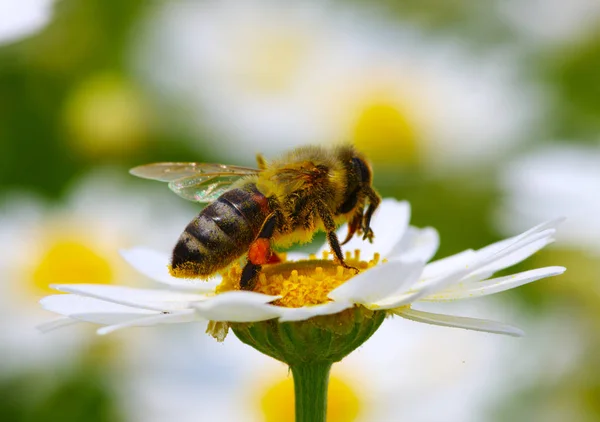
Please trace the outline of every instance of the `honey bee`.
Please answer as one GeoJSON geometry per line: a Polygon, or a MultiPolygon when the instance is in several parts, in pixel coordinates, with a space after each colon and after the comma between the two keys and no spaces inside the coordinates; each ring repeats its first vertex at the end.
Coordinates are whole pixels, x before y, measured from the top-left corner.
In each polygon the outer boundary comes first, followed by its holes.
{"type": "Polygon", "coordinates": [[[208,163],[155,163],[132,168],[129,173],[139,177],[167,182],[170,189],[183,198],[208,205],[188,224],[173,250],[170,271],[173,276],[188,278],[198,277],[205,278],[225,268],[246,253],[246,261],[240,280],[240,289],[252,290],[262,266],[268,263],[278,262],[278,257],[273,251],[273,247],[288,247],[295,243],[304,243],[311,240],[315,232],[324,230],[336,261],[347,268],[339,241],[335,231],[338,225],[348,221],[348,233],[342,245],[349,241],[355,234],[363,235],[363,239],[372,241],[374,234],[370,226],[371,217],[382,200],[372,186],[372,170],[366,159],[351,146],[339,146],[331,148],[308,146],[290,151],[277,160],[269,162],[261,155],[257,156],[258,168],[208,163]]]}

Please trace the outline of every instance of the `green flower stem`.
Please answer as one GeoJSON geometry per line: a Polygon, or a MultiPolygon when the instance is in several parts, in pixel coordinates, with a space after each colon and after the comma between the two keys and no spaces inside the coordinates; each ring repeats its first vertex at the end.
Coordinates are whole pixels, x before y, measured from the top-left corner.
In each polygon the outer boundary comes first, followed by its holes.
{"type": "Polygon", "coordinates": [[[326,422],[327,414],[327,401],[329,374],[332,366],[332,362],[312,362],[295,364],[290,366],[294,381],[296,422],[326,422]]]}
{"type": "Polygon", "coordinates": [[[293,375],[295,391],[296,422],[326,422],[327,390],[330,370],[333,363],[341,360],[357,348],[372,336],[386,317],[386,311],[372,311],[359,307],[353,307],[337,314],[317,316],[304,321],[285,322],[281,323],[273,319],[261,322],[228,324],[239,339],[264,354],[289,365],[293,375]]]}

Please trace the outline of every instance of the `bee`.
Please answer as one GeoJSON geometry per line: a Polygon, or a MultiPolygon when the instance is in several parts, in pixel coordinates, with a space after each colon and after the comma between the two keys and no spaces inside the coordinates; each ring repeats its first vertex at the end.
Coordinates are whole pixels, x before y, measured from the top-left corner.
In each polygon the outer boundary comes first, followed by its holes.
{"type": "Polygon", "coordinates": [[[336,261],[348,269],[341,247],[355,235],[363,235],[363,239],[372,242],[374,234],[370,226],[372,216],[382,199],[372,186],[372,170],[365,157],[350,146],[327,147],[307,146],[292,150],[276,160],[269,162],[261,155],[257,156],[258,168],[210,163],[155,163],[132,168],[129,173],[139,177],[167,182],[171,190],[185,199],[208,205],[188,224],[173,250],[170,271],[173,276],[187,278],[207,278],[246,254],[246,261],[240,280],[240,289],[252,290],[263,265],[279,261],[273,249],[288,247],[295,243],[305,243],[311,240],[315,232],[324,231],[336,261]],[[336,227],[348,221],[348,233],[341,245],[336,233],[336,227]]]}

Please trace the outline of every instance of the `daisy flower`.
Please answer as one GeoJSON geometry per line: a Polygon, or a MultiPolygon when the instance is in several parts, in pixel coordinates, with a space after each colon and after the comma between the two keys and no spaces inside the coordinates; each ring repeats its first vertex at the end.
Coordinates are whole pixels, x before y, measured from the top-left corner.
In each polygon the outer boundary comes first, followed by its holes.
{"type": "Polygon", "coordinates": [[[600,212],[600,200],[596,194],[600,189],[600,149],[589,146],[555,146],[526,155],[515,160],[507,166],[502,176],[501,183],[506,194],[497,218],[499,224],[503,231],[511,233],[518,232],[533,222],[557,213],[568,217],[561,234],[561,244],[588,251],[600,251],[600,222],[597,217],[600,212]]]}
{"type": "Polygon", "coordinates": [[[14,41],[32,34],[38,31],[46,25],[51,17],[53,0],[22,0],[16,1],[4,0],[0,2],[0,45],[14,41]]]}
{"type": "Polygon", "coordinates": [[[265,266],[253,291],[240,291],[238,285],[240,268],[237,264],[210,282],[174,278],[168,274],[168,256],[141,247],[123,251],[124,258],[137,270],[159,282],[168,285],[169,290],[145,289],[95,284],[56,284],[53,288],[70,294],[50,295],[41,301],[44,308],[76,321],[85,321],[105,325],[97,333],[104,334],[128,327],[203,320],[212,321],[212,333],[222,341],[226,323],[248,323],[272,320],[282,322],[310,320],[314,317],[341,314],[364,308],[368,320],[378,320],[373,316],[396,315],[410,320],[439,325],[518,336],[523,334],[519,328],[492,321],[432,313],[412,308],[414,303],[446,301],[483,296],[500,292],[543,278],[560,274],[565,270],[561,267],[548,267],[491,279],[494,273],[520,262],[553,241],[557,220],[539,225],[517,236],[493,244],[478,250],[470,250],[426,264],[436,252],[438,245],[438,233],[432,228],[419,229],[408,225],[410,211],[407,203],[386,199],[374,219],[373,228],[378,237],[372,245],[353,238],[346,246],[348,262],[362,271],[357,275],[329,260],[328,245],[323,246],[319,254],[323,259],[291,252],[284,263],[265,266]]]}
{"type": "Polygon", "coordinates": [[[309,1],[295,4],[268,0],[237,1],[230,0],[221,2],[172,2],[156,8],[148,19],[146,29],[141,31],[135,61],[141,75],[155,91],[189,111],[187,126],[193,131],[215,136],[220,141],[210,146],[245,161],[258,149],[277,153],[299,145],[339,141],[352,142],[377,164],[422,164],[430,171],[475,167],[494,160],[522,138],[527,124],[536,112],[535,98],[519,82],[519,73],[508,56],[477,58],[465,51],[460,42],[433,40],[413,28],[402,27],[373,10],[343,3],[309,1]]]}

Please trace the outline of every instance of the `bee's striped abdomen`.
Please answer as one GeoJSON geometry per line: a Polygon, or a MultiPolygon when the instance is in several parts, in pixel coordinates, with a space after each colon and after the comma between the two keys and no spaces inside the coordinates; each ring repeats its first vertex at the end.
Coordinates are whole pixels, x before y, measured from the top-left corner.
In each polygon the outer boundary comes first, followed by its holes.
{"type": "Polygon", "coordinates": [[[215,201],[209,205],[195,218],[190,222],[181,236],[173,251],[172,262],[172,268],[174,275],[181,277],[188,277],[207,276],[225,267],[235,259],[244,254],[260,230],[264,221],[269,213],[267,198],[257,190],[253,183],[242,188],[234,189],[226,192],[215,201]]]}

